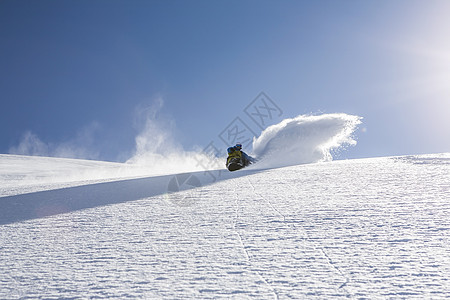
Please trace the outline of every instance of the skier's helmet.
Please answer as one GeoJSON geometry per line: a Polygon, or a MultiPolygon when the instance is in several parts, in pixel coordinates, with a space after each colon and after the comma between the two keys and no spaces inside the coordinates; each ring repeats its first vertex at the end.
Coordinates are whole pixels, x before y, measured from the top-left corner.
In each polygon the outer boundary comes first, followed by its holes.
{"type": "Polygon", "coordinates": [[[242,144],[238,143],[235,145],[235,147],[237,150],[241,150],[242,148],[242,144]]]}
{"type": "Polygon", "coordinates": [[[229,147],[227,150],[228,154],[230,154],[234,152],[235,150],[235,148],[233,147],[229,147]]]}

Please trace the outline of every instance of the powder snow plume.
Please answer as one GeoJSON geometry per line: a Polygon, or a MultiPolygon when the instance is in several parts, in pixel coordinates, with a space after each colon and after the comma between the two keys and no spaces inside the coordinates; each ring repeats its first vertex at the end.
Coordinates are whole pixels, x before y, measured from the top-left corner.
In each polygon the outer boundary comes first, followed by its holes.
{"type": "Polygon", "coordinates": [[[158,97],[149,107],[137,107],[135,126],[138,128],[139,132],[135,139],[136,143],[136,148],[132,157],[125,162],[146,171],[146,175],[153,175],[172,174],[186,172],[203,171],[204,167],[198,162],[217,160],[218,163],[208,165],[219,166],[224,166],[224,158],[221,160],[209,156],[198,147],[191,151],[186,151],[181,144],[177,142],[173,135],[176,126],[175,121],[171,116],[160,113],[165,101],[158,97]]]}
{"type": "Polygon", "coordinates": [[[362,118],[357,116],[345,114],[324,114],[316,116],[306,115],[301,115],[291,119],[286,119],[279,123],[265,129],[258,138],[254,138],[253,145],[253,154],[256,158],[262,160],[257,164],[259,168],[268,168],[310,163],[332,160],[331,151],[338,149],[346,145],[355,145],[356,143],[352,136],[362,118]]]}
{"type": "MultiPolygon", "coordinates": [[[[294,118],[284,120],[277,124],[264,129],[258,138],[254,138],[252,155],[260,161],[255,166],[255,168],[271,168],[319,162],[332,160],[331,151],[341,149],[347,145],[355,145],[356,143],[352,136],[356,128],[361,122],[362,117],[343,114],[325,114],[316,116],[308,115],[301,115],[294,118]]],[[[159,118],[158,116],[162,103],[155,102],[155,106],[145,112],[140,133],[136,136],[136,151],[133,157],[129,159],[127,163],[145,168],[149,174],[161,174],[200,171],[204,168],[197,162],[216,160],[215,167],[224,165],[225,157],[210,158],[200,150],[196,151],[186,151],[173,139],[174,121],[170,118],[159,118]]]]}

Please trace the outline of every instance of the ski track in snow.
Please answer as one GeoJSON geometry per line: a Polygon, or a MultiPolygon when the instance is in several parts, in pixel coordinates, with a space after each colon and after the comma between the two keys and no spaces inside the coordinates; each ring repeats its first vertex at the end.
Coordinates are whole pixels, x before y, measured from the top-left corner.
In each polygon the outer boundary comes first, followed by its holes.
{"type": "MultiPolygon", "coordinates": [[[[349,279],[333,262],[333,261],[324,249],[319,245],[316,250],[316,251],[320,251],[320,252],[327,260],[330,266],[331,267],[337,271],[345,280],[343,284],[339,286],[339,289],[345,287],[349,281],[349,279]]],[[[287,223],[286,216],[281,213],[271,202],[270,200],[258,193],[257,193],[255,188],[249,178],[247,178],[254,192],[260,199],[264,199],[267,203],[274,211],[277,214],[282,217],[283,221],[283,222],[287,223]]],[[[307,240],[311,240],[308,235],[307,232],[304,232],[306,241],[307,240]]],[[[291,223],[293,227],[296,227],[295,223],[291,223]]],[[[296,230],[298,229],[297,227],[296,230]]]]}
{"type": "Polygon", "coordinates": [[[138,200],[90,208],[52,216],[0,225],[0,299],[37,298],[87,298],[206,299],[229,298],[279,299],[377,298],[442,299],[450,296],[450,155],[446,154],[342,161],[304,165],[246,173],[245,177],[233,178],[169,195],[156,195],[138,200]]]}
{"type": "MultiPolygon", "coordinates": [[[[236,228],[237,223],[239,219],[239,204],[238,197],[235,198],[236,209],[236,213],[234,223],[233,222],[233,227],[238,238],[244,254],[245,254],[246,259],[249,264],[265,285],[267,285],[269,289],[273,292],[274,299],[279,299],[279,295],[273,287],[255,266],[251,259],[244,243],[241,235],[237,229],[236,228]]],[[[250,184],[252,183],[249,180],[250,184]]],[[[236,195],[236,191],[235,189],[235,193],[236,195]]]]}

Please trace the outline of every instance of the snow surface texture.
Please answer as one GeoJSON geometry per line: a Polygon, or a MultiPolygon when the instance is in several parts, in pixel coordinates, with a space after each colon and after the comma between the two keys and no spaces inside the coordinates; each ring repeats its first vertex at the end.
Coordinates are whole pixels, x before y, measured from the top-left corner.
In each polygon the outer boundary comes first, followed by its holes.
{"type": "MultiPolygon", "coordinates": [[[[124,180],[22,194],[20,187],[0,199],[0,299],[35,298],[49,299],[85,298],[206,299],[229,298],[278,299],[381,298],[449,298],[450,292],[450,154],[337,161],[301,165],[269,170],[244,170],[232,173],[215,171],[216,180],[204,181],[205,172],[124,180]],[[45,216],[52,208],[64,213],[45,217],[20,215],[33,201],[39,203],[33,209],[45,216]],[[92,207],[81,210],[72,207],[73,199],[95,203],[92,207]],[[183,183],[185,190],[177,192],[183,183]],[[10,213],[1,214],[6,208],[10,213]]],[[[10,170],[14,177],[33,172],[33,158],[25,157],[31,170],[10,170]]],[[[1,156],[2,166],[9,165],[11,156],[1,156]]],[[[62,183],[51,182],[52,189],[62,183]]],[[[3,179],[7,172],[2,168],[3,179]]],[[[58,162],[51,160],[52,167],[58,162]]]]}
{"type": "Polygon", "coordinates": [[[341,148],[345,145],[355,145],[356,143],[352,137],[353,133],[360,121],[361,117],[344,114],[325,114],[318,116],[313,116],[301,115],[292,119],[286,119],[278,124],[271,126],[264,130],[258,138],[254,139],[253,146],[253,153],[257,159],[261,160],[258,167],[278,167],[332,160],[331,151],[341,148]]]}

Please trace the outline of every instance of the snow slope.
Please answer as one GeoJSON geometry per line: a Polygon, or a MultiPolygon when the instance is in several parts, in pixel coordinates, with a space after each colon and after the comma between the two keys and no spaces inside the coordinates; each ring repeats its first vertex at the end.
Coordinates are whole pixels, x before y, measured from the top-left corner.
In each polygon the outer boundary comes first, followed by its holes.
{"type": "Polygon", "coordinates": [[[75,159],[70,159],[46,157],[11,155],[0,154],[0,196],[5,196],[38,191],[105,181],[136,176],[140,173],[135,169],[132,173],[133,166],[124,164],[94,161],[75,159]]]}
{"type": "MultiPolygon", "coordinates": [[[[62,180],[33,182],[36,192],[31,192],[29,185],[4,188],[0,203],[0,299],[35,298],[117,298],[193,299],[240,298],[270,299],[305,298],[309,299],[348,298],[449,298],[450,292],[450,154],[428,155],[324,162],[263,170],[245,170],[233,173],[217,171],[117,180],[98,177],[96,183],[83,185],[78,181],[70,187],[63,187],[69,182],[62,180]],[[77,207],[78,201],[86,204],[77,207]]],[[[50,171],[52,167],[39,158],[27,158],[29,167],[21,170],[4,167],[13,165],[10,159],[21,157],[0,156],[2,185],[10,179],[33,173],[34,159],[50,171]]],[[[58,178],[79,168],[86,171],[96,164],[75,167],[76,162],[65,162],[68,169],[58,171],[58,178]]]]}

